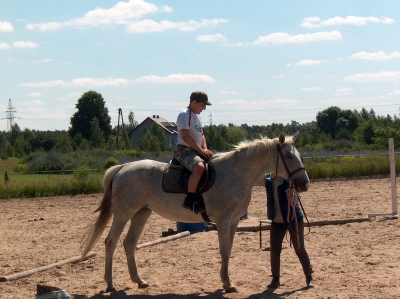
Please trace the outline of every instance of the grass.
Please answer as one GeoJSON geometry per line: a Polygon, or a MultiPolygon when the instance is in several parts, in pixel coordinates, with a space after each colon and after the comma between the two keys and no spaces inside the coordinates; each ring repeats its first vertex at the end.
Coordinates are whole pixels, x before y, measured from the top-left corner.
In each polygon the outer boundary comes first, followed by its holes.
{"type": "MultiPolygon", "coordinates": [[[[377,155],[375,156],[351,156],[335,158],[323,158],[305,159],[305,165],[308,174],[311,179],[333,178],[348,177],[370,176],[381,175],[390,175],[390,163],[388,155],[377,155]]],[[[396,169],[400,170],[400,158],[398,155],[395,159],[396,169]]]]}
{"type": "MultiPolygon", "coordinates": [[[[102,192],[102,188],[101,181],[104,173],[95,173],[77,177],[77,174],[32,174],[10,173],[8,174],[9,180],[6,184],[3,178],[0,186],[0,199],[19,198],[26,198],[41,197],[69,195],[100,193],[102,192]]],[[[0,174],[4,177],[4,173],[0,174]]]]}
{"type": "MultiPolygon", "coordinates": [[[[101,183],[104,172],[92,172],[83,168],[77,169],[71,174],[25,174],[11,171],[19,161],[15,158],[5,160],[0,160],[0,199],[19,198],[25,198],[85,194],[99,193],[103,192],[101,183]],[[4,178],[6,170],[9,180],[6,184],[4,178]]],[[[390,175],[390,170],[389,157],[386,155],[377,155],[373,156],[355,156],[305,159],[305,165],[308,174],[311,179],[350,177],[385,175],[390,175]]],[[[400,156],[395,156],[397,173],[400,169],[400,156]]]]}
{"type": "Polygon", "coordinates": [[[19,162],[19,159],[17,158],[12,157],[4,160],[5,159],[0,160],[0,173],[3,172],[8,171],[6,172],[11,172],[14,168],[19,162]]]}

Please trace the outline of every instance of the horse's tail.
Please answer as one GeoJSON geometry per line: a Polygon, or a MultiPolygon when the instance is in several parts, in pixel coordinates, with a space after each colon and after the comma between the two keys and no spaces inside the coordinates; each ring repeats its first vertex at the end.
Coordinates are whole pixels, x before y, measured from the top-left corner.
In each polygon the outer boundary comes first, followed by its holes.
{"type": "Polygon", "coordinates": [[[122,165],[118,165],[112,167],[107,170],[103,178],[102,184],[103,186],[104,192],[102,201],[100,205],[94,212],[100,212],[99,216],[89,228],[84,235],[81,243],[82,255],[82,259],[87,255],[102,234],[106,226],[112,215],[112,183],[115,176],[120,170],[122,167],[122,165]]]}

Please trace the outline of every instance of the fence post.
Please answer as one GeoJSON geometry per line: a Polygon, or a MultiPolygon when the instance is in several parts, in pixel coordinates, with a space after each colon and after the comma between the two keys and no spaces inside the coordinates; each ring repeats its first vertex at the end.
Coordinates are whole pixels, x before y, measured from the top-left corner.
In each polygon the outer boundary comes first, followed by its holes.
{"type": "Polygon", "coordinates": [[[4,175],[4,179],[5,185],[7,185],[9,181],[9,177],[7,171],[5,171],[4,175]]]}
{"type": "Polygon", "coordinates": [[[393,138],[389,138],[389,147],[390,167],[391,185],[392,205],[392,210],[393,216],[397,216],[398,215],[397,206],[396,184],[396,176],[395,161],[394,144],[394,140],[393,138]]]}

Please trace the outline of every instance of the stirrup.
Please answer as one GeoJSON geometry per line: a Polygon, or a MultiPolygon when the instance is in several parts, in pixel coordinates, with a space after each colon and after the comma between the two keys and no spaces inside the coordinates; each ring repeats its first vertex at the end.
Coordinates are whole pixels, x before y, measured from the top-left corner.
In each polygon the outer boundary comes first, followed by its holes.
{"type": "Polygon", "coordinates": [[[205,211],[206,210],[202,207],[195,201],[188,202],[188,203],[185,201],[182,206],[187,209],[191,210],[193,214],[204,213],[205,211]]]}

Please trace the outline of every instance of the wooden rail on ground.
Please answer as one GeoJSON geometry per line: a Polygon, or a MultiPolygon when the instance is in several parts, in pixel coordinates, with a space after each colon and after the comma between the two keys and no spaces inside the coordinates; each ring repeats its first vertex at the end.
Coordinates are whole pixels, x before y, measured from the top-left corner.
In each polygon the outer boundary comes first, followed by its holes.
{"type": "Polygon", "coordinates": [[[93,252],[89,252],[83,259],[81,256],[77,256],[64,260],[41,267],[40,267],[25,271],[6,276],[0,276],[0,282],[12,281],[29,276],[35,273],[47,270],[59,266],[70,263],[76,263],[90,258],[95,256],[97,254],[93,252]]]}

